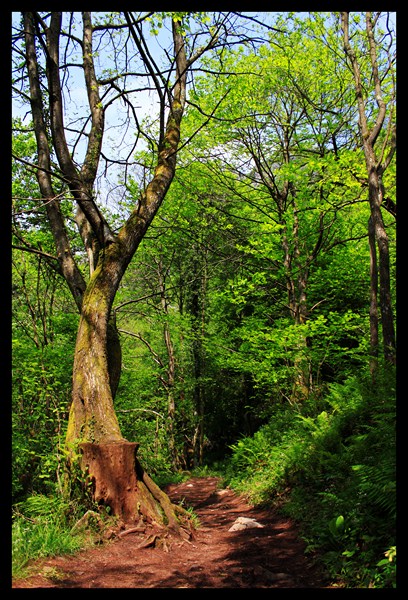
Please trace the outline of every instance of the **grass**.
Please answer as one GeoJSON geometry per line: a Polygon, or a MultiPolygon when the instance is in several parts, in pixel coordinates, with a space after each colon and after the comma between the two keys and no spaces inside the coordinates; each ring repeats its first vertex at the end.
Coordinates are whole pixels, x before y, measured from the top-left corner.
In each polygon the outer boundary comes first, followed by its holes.
{"type": "Polygon", "coordinates": [[[13,516],[12,531],[12,578],[24,578],[31,574],[30,563],[38,559],[65,554],[72,554],[92,543],[92,534],[88,531],[82,531],[72,534],[73,516],[69,511],[73,508],[57,497],[50,497],[38,494],[30,497],[23,503],[19,504],[15,509],[13,516]]]}

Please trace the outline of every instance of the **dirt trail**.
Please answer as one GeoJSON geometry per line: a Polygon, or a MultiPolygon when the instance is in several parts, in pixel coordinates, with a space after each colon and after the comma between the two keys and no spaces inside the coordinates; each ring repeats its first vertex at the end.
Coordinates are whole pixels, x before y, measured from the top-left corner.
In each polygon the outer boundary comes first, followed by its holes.
{"type": "Polygon", "coordinates": [[[190,541],[172,540],[166,545],[140,547],[146,537],[137,532],[130,533],[105,545],[84,551],[74,556],[52,558],[34,563],[36,574],[26,579],[13,582],[13,588],[319,588],[327,586],[317,571],[304,556],[304,546],[293,523],[288,519],[270,509],[266,510],[251,507],[244,498],[227,489],[218,489],[218,478],[193,478],[183,483],[169,486],[166,491],[175,503],[183,501],[183,507],[192,507],[199,518],[200,526],[190,541]],[[263,527],[232,531],[228,531],[239,516],[255,519],[263,527]]]}

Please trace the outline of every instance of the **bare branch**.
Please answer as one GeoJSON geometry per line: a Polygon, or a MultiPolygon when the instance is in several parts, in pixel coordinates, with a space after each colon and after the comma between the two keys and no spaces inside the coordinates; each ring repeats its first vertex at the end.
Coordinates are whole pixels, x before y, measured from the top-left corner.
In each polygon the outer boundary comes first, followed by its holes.
{"type": "Polygon", "coordinates": [[[158,354],[155,352],[149,342],[138,333],[131,332],[123,329],[118,328],[118,331],[125,334],[136,338],[143,342],[149,350],[152,355],[153,359],[160,367],[165,368],[165,366],[162,361],[158,354]]]}
{"type": "MultiPolygon", "coordinates": [[[[58,258],[43,251],[27,246],[22,246],[14,244],[12,244],[12,248],[31,253],[39,255],[47,259],[58,262],[58,258]]],[[[60,269],[58,269],[59,271],[60,273],[60,269]]]]}

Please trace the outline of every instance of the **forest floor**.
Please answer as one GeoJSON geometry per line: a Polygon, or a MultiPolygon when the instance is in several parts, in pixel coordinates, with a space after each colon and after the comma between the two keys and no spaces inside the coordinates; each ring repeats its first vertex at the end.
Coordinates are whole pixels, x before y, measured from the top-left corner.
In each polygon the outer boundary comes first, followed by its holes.
{"type": "Polygon", "coordinates": [[[321,588],[330,587],[320,572],[304,554],[305,545],[300,539],[295,525],[292,521],[273,509],[256,508],[251,506],[245,498],[228,489],[219,489],[219,480],[214,477],[190,478],[182,483],[169,485],[165,490],[174,503],[182,503],[185,508],[191,507],[199,521],[199,526],[188,540],[171,538],[155,544],[156,536],[146,537],[146,533],[135,531],[115,538],[106,543],[73,555],[42,559],[31,564],[31,576],[12,582],[12,588],[321,588]],[[254,519],[261,527],[229,531],[239,516],[254,519]]]}

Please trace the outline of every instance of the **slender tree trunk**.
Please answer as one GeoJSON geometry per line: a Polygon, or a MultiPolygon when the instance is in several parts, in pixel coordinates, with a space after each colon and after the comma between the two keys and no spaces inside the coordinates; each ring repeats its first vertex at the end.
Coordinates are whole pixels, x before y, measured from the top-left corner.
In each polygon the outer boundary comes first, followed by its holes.
{"type": "Polygon", "coordinates": [[[161,305],[165,321],[163,327],[163,332],[167,355],[167,379],[165,383],[167,395],[167,432],[169,449],[173,467],[178,468],[179,462],[175,437],[175,425],[176,409],[174,388],[175,384],[176,368],[176,364],[174,348],[171,336],[169,323],[168,304],[166,296],[165,275],[161,258],[160,258],[157,264],[157,269],[160,293],[161,305]]]}
{"type": "MultiPolygon", "coordinates": [[[[282,238],[282,246],[284,254],[284,264],[286,280],[286,286],[288,297],[288,305],[291,317],[296,325],[303,326],[307,320],[307,296],[308,266],[300,263],[299,238],[299,224],[297,215],[295,211],[292,233],[292,242],[293,248],[291,249],[286,233],[282,238]],[[296,275],[294,275],[292,265],[294,259],[295,261],[296,275]]],[[[291,397],[294,401],[300,402],[309,396],[311,381],[311,371],[310,364],[305,356],[307,348],[307,339],[304,335],[299,341],[295,353],[293,364],[293,371],[294,373],[291,397]]]]}
{"type": "Polygon", "coordinates": [[[194,384],[193,391],[194,416],[195,422],[192,442],[193,462],[194,466],[202,464],[204,435],[205,398],[202,382],[202,377],[204,373],[204,357],[203,340],[205,328],[205,301],[204,299],[206,291],[206,258],[203,254],[201,248],[197,248],[197,256],[192,269],[193,281],[190,288],[191,295],[189,301],[189,309],[192,319],[192,352],[194,384]]]}
{"type": "Polygon", "coordinates": [[[377,303],[377,277],[376,253],[373,244],[373,237],[376,242],[378,251],[379,293],[384,357],[387,363],[395,364],[395,351],[396,345],[390,283],[389,242],[381,212],[381,206],[384,200],[384,191],[382,181],[382,175],[392,159],[395,149],[395,131],[391,135],[392,119],[392,111],[390,115],[386,139],[389,143],[389,152],[385,159],[385,145],[381,151],[381,160],[376,157],[375,146],[380,132],[384,129],[387,110],[387,106],[384,100],[381,88],[382,84],[377,61],[377,48],[374,33],[375,22],[370,12],[366,12],[366,34],[369,52],[368,53],[371,65],[371,81],[377,105],[377,113],[370,116],[370,125],[366,111],[366,92],[363,85],[359,61],[350,43],[349,30],[349,13],[343,11],[341,15],[343,34],[344,50],[352,68],[357,99],[360,132],[363,145],[368,180],[370,213],[369,230],[371,270],[372,279],[370,291],[371,295],[370,313],[371,353],[370,371],[376,368],[375,347],[378,343],[378,319],[375,314],[377,303]]]}
{"type": "Polygon", "coordinates": [[[368,222],[368,234],[370,254],[370,306],[369,311],[370,333],[370,371],[372,378],[375,378],[378,368],[378,351],[379,337],[378,314],[378,273],[376,244],[375,233],[371,216],[368,222]]]}
{"type": "Polygon", "coordinates": [[[384,358],[388,363],[395,364],[395,351],[396,345],[393,313],[392,306],[390,276],[389,243],[380,207],[383,200],[383,192],[380,177],[377,170],[372,167],[369,177],[369,199],[371,215],[370,219],[372,228],[373,228],[378,250],[379,289],[384,358]]]}
{"type": "Polygon", "coordinates": [[[179,464],[178,456],[175,437],[175,427],[176,409],[174,389],[175,383],[175,357],[173,344],[171,338],[169,325],[167,321],[164,326],[164,335],[167,352],[168,363],[167,374],[167,395],[168,439],[170,453],[173,466],[177,468],[179,464]]]}

